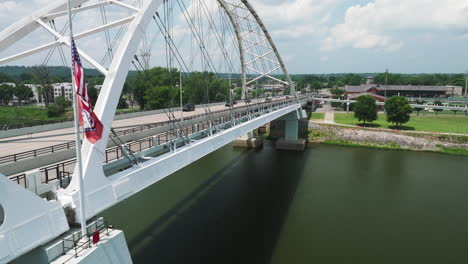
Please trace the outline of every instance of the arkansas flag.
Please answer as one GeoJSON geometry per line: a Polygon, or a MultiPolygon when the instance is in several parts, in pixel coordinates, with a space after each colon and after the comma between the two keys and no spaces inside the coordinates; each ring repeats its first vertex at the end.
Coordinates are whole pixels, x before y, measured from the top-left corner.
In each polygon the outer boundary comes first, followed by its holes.
{"type": "Polygon", "coordinates": [[[97,117],[93,111],[91,102],[87,92],[86,82],[84,74],[84,70],[81,63],[80,57],[75,44],[73,38],[71,42],[72,58],[73,80],[75,84],[76,91],[78,104],[79,118],[79,122],[84,128],[85,135],[88,141],[94,144],[101,139],[102,136],[103,126],[101,122],[97,117]]]}

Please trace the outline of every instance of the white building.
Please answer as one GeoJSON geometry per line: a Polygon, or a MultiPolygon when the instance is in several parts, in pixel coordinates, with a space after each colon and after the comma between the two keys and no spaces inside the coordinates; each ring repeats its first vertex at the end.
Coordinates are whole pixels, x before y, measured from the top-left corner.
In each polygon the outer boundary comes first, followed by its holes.
{"type": "Polygon", "coordinates": [[[28,87],[32,90],[33,94],[33,98],[32,101],[36,103],[38,105],[44,105],[44,100],[42,94],[39,93],[39,90],[40,86],[36,84],[23,84],[28,87]]]}
{"type": "Polygon", "coordinates": [[[54,93],[54,98],[61,96],[62,96],[67,100],[72,101],[73,99],[73,90],[72,83],[56,83],[52,85],[54,93]]]}

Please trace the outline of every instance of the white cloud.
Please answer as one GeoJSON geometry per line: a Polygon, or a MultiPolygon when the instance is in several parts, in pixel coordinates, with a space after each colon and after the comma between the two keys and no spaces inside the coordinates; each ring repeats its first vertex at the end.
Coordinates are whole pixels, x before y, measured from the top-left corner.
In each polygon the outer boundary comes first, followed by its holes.
{"type": "Polygon", "coordinates": [[[274,36],[283,36],[295,38],[299,38],[313,34],[315,34],[323,31],[324,24],[328,22],[332,11],[341,0],[297,0],[289,1],[279,0],[275,1],[267,0],[260,0],[258,1],[251,1],[251,3],[274,36]]]}
{"type": "Polygon", "coordinates": [[[452,0],[439,1],[425,0],[377,0],[364,6],[358,5],[349,7],[345,16],[344,23],[334,26],[330,31],[328,37],[323,41],[322,50],[333,50],[337,48],[347,47],[360,48],[374,48],[389,51],[395,51],[401,49],[404,45],[403,41],[396,38],[394,33],[399,31],[424,30],[428,31],[441,30],[456,30],[468,28],[468,1],[452,0]]]}

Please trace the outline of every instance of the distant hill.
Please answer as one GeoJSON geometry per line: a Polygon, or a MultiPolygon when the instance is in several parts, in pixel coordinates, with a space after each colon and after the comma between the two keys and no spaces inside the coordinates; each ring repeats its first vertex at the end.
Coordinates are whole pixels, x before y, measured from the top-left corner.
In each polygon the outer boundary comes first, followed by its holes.
{"type": "MultiPolygon", "coordinates": [[[[28,66],[0,66],[0,81],[16,81],[20,82],[27,80],[31,80],[32,72],[32,67],[28,66]]],[[[49,69],[51,79],[52,78],[57,78],[61,79],[65,81],[70,80],[71,73],[69,68],[62,66],[47,66],[49,69]]],[[[103,77],[103,75],[98,71],[94,69],[85,69],[85,74],[88,79],[96,77],[103,77]]],[[[135,71],[130,71],[128,75],[129,77],[136,76],[137,72],[135,71]]]]}
{"type": "MultiPolygon", "coordinates": [[[[13,77],[18,77],[25,73],[27,74],[32,72],[32,67],[22,66],[4,66],[0,67],[0,73],[3,73],[9,75],[13,77]]],[[[62,66],[48,66],[50,72],[50,76],[54,77],[63,78],[69,78],[70,74],[70,68],[69,68],[62,66]]],[[[96,70],[92,69],[85,69],[85,72],[86,76],[93,77],[102,75],[96,70]]]]}

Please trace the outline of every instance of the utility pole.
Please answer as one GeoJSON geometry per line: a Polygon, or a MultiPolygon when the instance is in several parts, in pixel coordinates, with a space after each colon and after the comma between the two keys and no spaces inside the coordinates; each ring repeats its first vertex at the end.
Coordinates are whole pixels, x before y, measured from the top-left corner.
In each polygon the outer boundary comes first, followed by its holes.
{"type": "Polygon", "coordinates": [[[465,73],[465,92],[464,96],[467,97],[468,93],[468,70],[466,70],[465,73]]]}
{"type": "Polygon", "coordinates": [[[182,73],[180,70],[180,82],[179,86],[180,90],[180,105],[181,117],[181,121],[184,121],[183,112],[183,97],[182,80],[182,73]]]}
{"type": "Polygon", "coordinates": [[[229,75],[229,93],[230,97],[229,97],[231,108],[232,106],[233,101],[232,98],[232,84],[231,75],[229,75]]]}
{"type": "Polygon", "coordinates": [[[387,98],[387,89],[388,75],[388,69],[386,69],[385,84],[385,96],[384,94],[385,98],[386,100],[387,98]]]}

